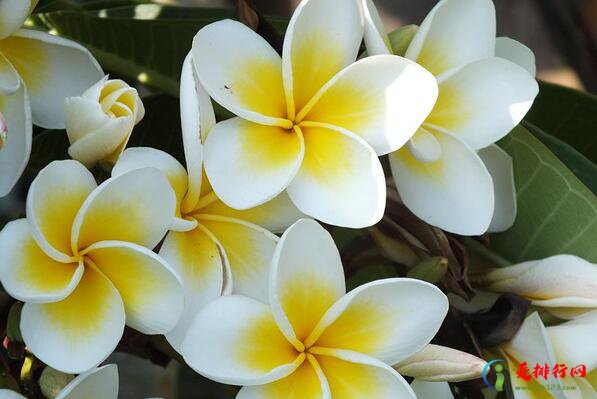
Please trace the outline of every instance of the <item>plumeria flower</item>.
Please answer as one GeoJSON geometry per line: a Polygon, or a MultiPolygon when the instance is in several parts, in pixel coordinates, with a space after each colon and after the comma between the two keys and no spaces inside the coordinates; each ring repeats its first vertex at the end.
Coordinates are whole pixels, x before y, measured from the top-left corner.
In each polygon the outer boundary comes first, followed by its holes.
{"type": "MultiPolygon", "coordinates": [[[[116,365],[110,364],[89,371],[78,376],[69,383],[56,395],[54,399],[83,399],[87,398],[102,399],[117,399],[119,388],[118,370],[116,365]]],[[[5,399],[25,399],[25,397],[13,391],[0,389],[0,398],[5,399]]]]}
{"type": "Polygon", "coordinates": [[[65,123],[70,145],[68,152],[71,157],[89,167],[100,161],[110,164],[114,164],[125,149],[134,127],[144,116],[144,107],[136,89],[129,86],[126,82],[116,79],[110,79],[106,76],[88,89],[81,96],[65,98],[65,123]]]}
{"type": "Polygon", "coordinates": [[[0,9],[0,94],[0,111],[6,119],[8,130],[4,147],[0,152],[0,197],[7,195],[12,189],[21,175],[29,159],[32,139],[32,123],[48,129],[64,129],[63,105],[64,97],[79,95],[104,75],[101,68],[91,54],[83,47],[72,41],[40,31],[20,28],[37,3],[37,0],[3,0],[0,9]]]}
{"type": "Polygon", "coordinates": [[[3,256],[0,279],[6,291],[15,298],[25,303],[21,315],[20,327],[24,342],[34,355],[55,369],[69,373],[82,372],[98,365],[114,350],[122,335],[125,324],[146,334],[165,334],[176,325],[183,309],[183,296],[179,278],[166,262],[148,248],[154,248],[163,237],[172,221],[176,200],[168,181],[159,170],[151,168],[140,169],[112,178],[97,186],[92,174],[76,160],[55,161],[41,171],[30,187],[27,200],[27,218],[8,223],[0,234],[0,252],[3,256]]]}
{"type": "Polygon", "coordinates": [[[511,266],[491,270],[475,279],[475,283],[487,290],[504,293],[508,292],[517,294],[531,301],[533,305],[544,309],[558,317],[568,319],[597,310],[597,265],[573,255],[556,255],[545,259],[525,262],[511,266]]]}
{"type": "Polygon", "coordinates": [[[448,309],[447,297],[433,285],[413,279],[390,279],[371,282],[346,294],[344,275],[339,253],[330,234],[314,221],[302,218],[285,232],[276,247],[270,272],[269,304],[245,296],[231,295],[220,297],[203,308],[194,320],[182,345],[182,353],[187,363],[199,373],[220,383],[244,385],[236,398],[339,398],[344,399],[370,397],[378,399],[415,397],[411,389],[401,376],[390,366],[422,349],[437,332],[448,309]]]}
{"type": "Polygon", "coordinates": [[[192,319],[205,304],[223,294],[232,292],[267,301],[267,287],[270,264],[278,237],[269,231],[281,232],[302,216],[284,193],[265,204],[249,210],[239,211],[228,207],[216,196],[202,170],[202,139],[213,126],[215,118],[209,98],[200,86],[195,87],[192,74],[192,59],[189,55],[184,63],[182,81],[188,82],[188,86],[184,84],[181,96],[183,141],[187,163],[187,170],[170,154],[151,148],[130,148],[125,151],[113,169],[114,176],[145,167],[154,167],[163,171],[168,178],[177,198],[176,212],[172,215],[175,219],[159,253],[181,275],[185,296],[185,310],[175,329],[165,336],[174,348],[179,347],[192,319]],[[193,87],[189,92],[183,90],[193,87]]]}
{"type": "Polygon", "coordinates": [[[302,212],[330,224],[352,227],[370,226],[380,220],[385,207],[385,183],[383,171],[377,156],[396,150],[408,140],[429,113],[437,97],[437,85],[431,74],[412,62],[397,56],[384,55],[355,61],[363,35],[362,14],[358,0],[303,0],[295,11],[287,29],[282,57],[262,38],[243,24],[229,20],[216,22],[201,29],[194,39],[192,51],[197,77],[212,98],[238,116],[217,124],[207,138],[205,145],[205,169],[216,193],[227,205],[236,209],[247,209],[266,202],[286,189],[291,199],[302,212]]]}
{"type": "MultiPolygon", "coordinates": [[[[497,231],[505,230],[512,225],[516,213],[514,186],[512,182],[510,157],[496,146],[489,147],[510,132],[522,119],[531,106],[538,92],[538,85],[534,78],[534,56],[530,50],[512,39],[496,37],[495,9],[492,0],[442,0],[433,9],[422,23],[406,52],[405,57],[418,63],[434,74],[439,86],[439,97],[433,110],[406,146],[390,155],[393,176],[404,204],[421,219],[444,230],[464,235],[482,234],[488,230],[497,231]]],[[[365,40],[369,54],[389,54],[392,50],[371,0],[362,0],[365,8],[365,40]]]]}
{"type": "Polygon", "coordinates": [[[513,390],[515,399],[524,399],[535,396],[529,396],[529,392],[541,393],[543,398],[574,399],[597,398],[597,393],[587,378],[575,377],[570,376],[571,369],[579,365],[585,365],[587,374],[591,373],[597,366],[597,347],[595,343],[595,331],[597,331],[597,312],[592,312],[572,321],[549,327],[545,327],[538,314],[534,313],[528,316],[512,340],[500,346],[501,354],[507,363],[512,382],[515,386],[513,390]],[[547,380],[531,378],[528,382],[522,378],[517,377],[517,371],[522,362],[526,362],[531,372],[536,364],[543,366],[547,364],[550,368],[557,364],[561,364],[567,366],[566,377],[562,378],[549,372],[547,380]],[[549,385],[554,384],[573,386],[576,389],[562,390],[549,390],[541,389],[541,384],[549,385]],[[516,389],[517,385],[526,389],[516,389]]]}

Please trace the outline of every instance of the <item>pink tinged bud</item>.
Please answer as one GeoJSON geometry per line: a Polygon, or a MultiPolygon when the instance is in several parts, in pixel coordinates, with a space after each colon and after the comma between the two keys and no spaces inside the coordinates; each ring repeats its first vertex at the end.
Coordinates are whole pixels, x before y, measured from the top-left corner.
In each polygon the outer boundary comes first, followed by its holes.
{"type": "Polygon", "coordinates": [[[4,147],[7,139],[8,131],[8,126],[6,121],[1,112],[0,114],[0,150],[4,147]]]}

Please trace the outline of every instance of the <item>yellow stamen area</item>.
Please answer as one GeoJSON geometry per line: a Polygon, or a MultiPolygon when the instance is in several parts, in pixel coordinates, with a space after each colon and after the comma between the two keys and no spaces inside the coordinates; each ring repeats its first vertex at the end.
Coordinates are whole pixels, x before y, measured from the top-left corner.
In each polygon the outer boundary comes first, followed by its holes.
{"type": "Polygon", "coordinates": [[[341,47],[336,45],[333,41],[321,39],[329,36],[328,34],[315,30],[311,30],[294,43],[292,50],[293,88],[293,96],[295,104],[295,109],[298,111],[302,109],[323,85],[327,82],[344,67],[344,61],[348,58],[343,52],[341,47]]]}
{"type": "Polygon", "coordinates": [[[44,236],[53,247],[65,254],[70,255],[74,254],[71,247],[71,233],[73,222],[81,206],[89,194],[89,188],[76,184],[74,184],[65,189],[58,191],[45,188],[43,200],[36,201],[34,209],[36,220],[44,236]]]}
{"type": "Polygon", "coordinates": [[[278,289],[282,294],[280,300],[285,313],[294,329],[296,336],[300,341],[304,341],[310,334],[323,315],[337,299],[334,288],[329,283],[315,275],[303,275],[300,280],[295,280],[287,281],[286,285],[278,289]]]}
{"type": "Polygon", "coordinates": [[[330,356],[317,356],[317,359],[329,383],[332,398],[368,398],[385,397],[382,386],[384,385],[379,382],[379,376],[375,373],[376,369],[374,367],[347,362],[330,356]]]}
{"type": "Polygon", "coordinates": [[[70,337],[72,340],[76,340],[83,336],[87,336],[90,334],[95,334],[97,330],[102,328],[103,321],[106,319],[109,308],[108,304],[111,296],[116,292],[108,280],[92,267],[87,264],[82,278],[79,284],[73,293],[64,300],[59,302],[44,304],[45,312],[51,323],[66,336],[70,337]]]}
{"type": "Polygon", "coordinates": [[[290,131],[277,127],[260,125],[247,122],[243,127],[243,142],[242,144],[245,148],[243,152],[247,166],[253,168],[257,167],[264,170],[274,170],[286,166],[295,162],[301,151],[301,138],[297,129],[290,131]]]}
{"type": "MultiPolygon", "coordinates": [[[[297,117],[296,124],[301,120],[321,122],[345,128],[353,132],[358,132],[362,131],[364,127],[370,124],[372,118],[379,116],[379,111],[383,106],[382,104],[383,98],[377,95],[369,88],[363,86],[353,80],[342,80],[337,82],[326,91],[318,100],[311,102],[297,117]]],[[[400,110],[396,110],[393,112],[400,112],[400,110]]]]}
{"type": "Polygon", "coordinates": [[[300,354],[295,349],[282,334],[277,325],[272,314],[268,313],[253,320],[250,326],[246,328],[243,337],[239,337],[237,353],[238,361],[259,372],[267,372],[277,367],[294,362],[300,354]]]}
{"type": "Polygon", "coordinates": [[[347,177],[347,171],[353,170],[350,154],[352,154],[352,140],[340,133],[325,128],[313,126],[312,124],[305,122],[300,126],[303,132],[305,147],[305,154],[302,166],[302,171],[316,178],[321,184],[325,184],[337,186],[342,186],[345,178],[347,177]]]}
{"type": "MultiPolygon", "coordinates": [[[[347,349],[363,353],[374,353],[382,346],[391,335],[392,328],[391,321],[377,303],[364,300],[354,301],[340,316],[337,320],[324,330],[314,344],[316,346],[347,349]]],[[[309,337],[310,341],[316,337],[309,337]]],[[[317,330],[313,332],[317,335],[317,330]]]]}
{"type": "Polygon", "coordinates": [[[262,243],[258,240],[256,240],[255,231],[248,228],[244,228],[237,223],[229,222],[216,216],[215,218],[209,215],[197,215],[197,221],[216,237],[225,249],[233,275],[240,279],[254,279],[250,274],[260,273],[255,270],[255,265],[246,263],[246,259],[255,259],[257,253],[261,252],[262,243]]]}
{"type": "Polygon", "coordinates": [[[307,355],[308,361],[304,361],[292,374],[287,377],[270,384],[264,385],[264,398],[269,398],[276,399],[280,398],[289,399],[318,399],[322,397],[322,391],[319,379],[314,369],[313,364],[318,362],[313,355],[307,355]]]}
{"type": "Polygon", "coordinates": [[[45,51],[42,43],[35,40],[27,39],[19,37],[11,36],[0,41],[0,52],[7,57],[24,81],[30,91],[36,91],[44,82],[48,74],[43,72],[47,70],[47,60],[45,51]]]}
{"type": "Polygon", "coordinates": [[[451,86],[450,81],[446,81],[439,85],[439,93],[437,101],[431,113],[425,122],[425,123],[441,127],[441,128],[453,131],[457,131],[457,128],[466,120],[471,116],[466,113],[467,108],[462,98],[459,94],[459,88],[451,86]]]}
{"type": "Polygon", "coordinates": [[[238,65],[239,71],[237,75],[232,81],[232,83],[224,88],[237,96],[242,103],[252,110],[268,116],[280,118],[286,118],[287,110],[282,78],[282,70],[281,65],[261,58],[243,60],[242,65],[238,65]]]}
{"type": "Polygon", "coordinates": [[[450,50],[445,48],[439,48],[427,42],[423,47],[416,61],[416,62],[424,67],[434,75],[437,76],[449,69],[451,60],[450,54],[450,50]]]}
{"type": "Polygon", "coordinates": [[[57,291],[66,288],[70,282],[78,264],[74,263],[70,264],[59,263],[47,256],[39,247],[33,238],[29,237],[28,239],[23,241],[20,251],[24,255],[23,259],[23,263],[17,270],[16,278],[20,281],[28,285],[37,290],[48,291],[57,291]]]}

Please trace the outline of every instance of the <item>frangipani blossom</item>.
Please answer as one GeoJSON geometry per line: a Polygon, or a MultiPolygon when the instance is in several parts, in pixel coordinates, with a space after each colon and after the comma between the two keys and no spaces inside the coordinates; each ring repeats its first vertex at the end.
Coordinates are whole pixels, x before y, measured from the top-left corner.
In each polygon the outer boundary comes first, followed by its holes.
{"type": "Polygon", "coordinates": [[[89,167],[100,161],[114,164],[125,149],[135,125],[139,123],[144,116],[145,112],[143,104],[136,89],[121,80],[110,79],[106,76],[88,89],[80,96],[66,98],[64,108],[66,129],[70,143],[68,152],[71,157],[89,167]]]}
{"type": "Polygon", "coordinates": [[[20,327],[24,342],[34,355],[55,369],[69,373],[82,372],[98,365],[114,350],[122,335],[125,324],[147,334],[165,334],[176,325],[183,309],[183,296],[179,278],[163,259],[151,251],[164,236],[171,222],[176,203],[175,195],[167,180],[159,170],[151,168],[140,169],[112,178],[97,186],[93,175],[79,162],[69,160],[53,162],[41,171],[31,185],[27,200],[27,218],[8,223],[0,234],[0,252],[3,256],[0,279],[6,291],[15,298],[25,302],[21,315],[20,327]]]}
{"type": "MultiPolygon", "coordinates": [[[[117,365],[109,364],[79,375],[66,385],[54,399],[118,399],[119,384],[118,371],[117,365]]],[[[0,398],[5,399],[26,399],[25,397],[13,391],[0,389],[0,398]]]]}
{"type": "Polygon", "coordinates": [[[7,195],[12,189],[21,175],[29,159],[32,137],[32,123],[45,128],[56,129],[64,129],[63,105],[64,97],[79,95],[104,75],[98,63],[85,48],[72,41],[40,31],[20,28],[37,3],[37,0],[3,0],[0,9],[0,111],[6,119],[8,130],[4,148],[0,149],[0,197],[7,195]]]}
{"type": "Polygon", "coordinates": [[[247,297],[235,295],[223,296],[208,304],[196,317],[183,343],[181,352],[188,364],[202,375],[222,383],[244,385],[236,398],[332,398],[345,399],[369,397],[378,399],[415,397],[411,389],[401,376],[390,366],[422,349],[437,332],[448,309],[447,297],[433,285],[413,279],[390,279],[371,282],[345,294],[344,274],[339,253],[329,233],[314,221],[302,218],[287,230],[276,247],[270,273],[269,304],[247,297]]]}
{"type": "Polygon", "coordinates": [[[586,365],[587,374],[595,370],[597,363],[597,347],[595,343],[595,331],[597,331],[597,312],[591,312],[575,320],[551,327],[545,327],[538,314],[534,313],[528,316],[512,340],[500,346],[501,355],[506,360],[513,385],[523,387],[527,389],[513,389],[515,399],[546,398],[569,399],[578,399],[597,398],[597,393],[588,378],[570,377],[570,369],[579,365],[586,365]],[[564,379],[557,377],[550,373],[547,380],[533,378],[528,381],[517,377],[516,372],[522,362],[526,362],[530,369],[536,364],[552,367],[557,363],[568,366],[567,375],[564,379]],[[554,384],[576,386],[573,390],[548,390],[540,389],[539,384],[554,384]]]}
{"type": "MultiPolygon", "coordinates": [[[[495,9],[492,0],[442,0],[433,9],[420,26],[404,56],[416,62],[435,74],[439,87],[439,96],[434,108],[421,127],[406,146],[390,155],[392,171],[400,195],[406,206],[424,221],[448,231],[464,235],[479,235],[490,229],[496,231],[508,229],[513,222],[516,210],[512,179],[508,172],[509,156],[496,146],[478,155],[477,151],[486,148],[509,133],[522,119],[531,106],[538,92],[538,85],[534,78],[534,56],[530,50],[512,39],[496,38],[495,9]]],[[[363,0],[365,8],[365,39],[369,54],[386,54],[392,52],[371,0],[363,0]]]]}
{"type": "Polygon", "coordinates": [[[177,327],[165,335],[173,347],[178,349],[194,316],[208,302],[223,294],[232,292],[267,301],[267,289],[270,263],[278,238],[269,231],[281,232],[302,216],[284,193],[267,203],[246,211],[235,210],[222,203],[213,191],[202,170],[202,148],[201,137],[208,133],[215,119],[209,98],[199,85],[195,88],[192,75],[192,60],[190,55],[185,62],[181,80],[190,84],[184,85],[181,97],[183,140],[187,164],[187,170],[170,154],[151,148],[130,148],[125,151],[113,169],[114,176],[145,167],[154,167],[162,170],[168,178],[177,198],[176,212],[172,215],[175,219],[159,253],[181,275],[185,296],[185,309],[177,327]],[[183,91],[192,86],[190,93],[183,91]]]}
{"type": "Polygon", "coordinates": [[[491,270],[476,279],[476,283],[485,289],[496,292],[517,294],[531,301],[533,305],[544,309],[558,317],[568,319],[597,310],[597,265],[573,255],[557,255],[545,259],[525,262],[511,266],[491,270]]]}
{"type": "Polygon", "coordinates": [[[286,189],[291,199],[302,212],[330,224],[351,227],[369,226],[380,220],[385,207],[385,183],[383,171],[377,156],[399,149],[412,135],[430,112],[437,97],[437,85],[433,76],[418,65],[401,57],[385,55],[355,61],[363,35],[362,11],[357,0],[304,0],[298,6],[288,26],[281,58],[263,38],[241,23],[229,20],[216,22],[201,29],[194,38],[192,53],[198,79],[212,98],[238,116],[217,124],[207,138],[205,145],[205,169],[214,190],[224,203],[235,209],[247,209],[271,200],[286,189]]]}

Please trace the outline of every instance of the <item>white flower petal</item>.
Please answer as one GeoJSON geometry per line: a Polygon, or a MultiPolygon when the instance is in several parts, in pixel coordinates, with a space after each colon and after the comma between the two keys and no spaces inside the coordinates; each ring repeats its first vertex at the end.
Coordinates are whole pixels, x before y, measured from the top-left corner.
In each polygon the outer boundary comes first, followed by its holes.
{"type": "Polygon", "coordinates": [[[359,228],[371,226],[380,220],[385,209],[386,191],[385,178],[381,164],[374,150],[361,138],[350,132],[335,126],[315,123],[301,125],[305,144],[305,154],[301,169],[287,189],[290,197],[300,211],[323,222],[344,227],[359,228]]]}
{"type": "Polygon", "coordinates": [[[96,366],[108,357],[116,347],[124,331],[125,315],[123,303],[118,292],[111,282],[99,272],[86,264],[82,279],[72,294],[60,302],[42,304],[26,303],[22,309],[20,329],[25,343],[34,355],[45,363],[58,370],[68,373],[80,373],[96,366]]]}
{"type": "Polygon", "coordinates": [[[417,399],[454,399],[454,397],[447,382],[430,382],[416,379],[411,383],[411,387],[416,395],[417,399]]]}
{"type": "Polygon", "coordinates": [[[83,273],[83,266],[76,263],[67,264],[58,262],[46,255],[38,245],[31,234],[29,225],[25,219],[20,219],[7,224],[0,233],[0,251],[3,257],[1,268],[1,281],[4,288],[11,296],[21,301],[38,303],[58,301],[68,296],[75,288],[79,282],[83,273]]]}
{"type": "Polygon", "coordinates": [[[180,90],[181,124],[183,141],[187,170],[189,176],[188,191],[183,202],[183,212],[188,212],[194,209],[200,197],[203,166],[203,148],[202,143],[216,123],[214,111],[210,98],[197,77],[191,52],[185,59],[182,70],[180,90]]]}
{"type": "Polygon", "coordinates": [[[119,388],[119,382],[117,365],[109,364],[89,371],[78,376],[74,379],[62,389],[55,399],[85,399],[89,398],[100,399],[117,399],[119,388]]]}
{"type": "Polygon", "coordinates": [[[134,147],[124,151],[112,169],[112,176],[118,176],[130,171],[145,168],[156,168],[164,173],[171,185],[176,195],[177,202],[176,211],[176,219],[174,223],[171,227],[172,230],[185,231],[193,229],[196,225],[195,221],[181,219],[181,208],[182,202],[188,190],[188,176],[186,171],[182,165],[171,155],[163,151],[148,147],[134,147]]]}
{"type": "Polygon", "coordinates": [[[435,75],[438,76],[474,61],[493,56],[495,47],[496,25],[495,8],[491,0],[442,0],[435,6],[422,23],[407,51],[405,57],[417,62],[435,75]]]}
{"type": "Polygon", "coordinates": [[[63,102],[66,97],[81,95],[84,91],[104,76],[100,66],[87,49],[73,41],[35,30],[20,30],[10,37],[0,42],[0,50],[11,62],[27,85],[31,98],[31,105],[34,123],[45,128],[58,129],[64,128],[63,102]]]}
{"type": "Polygon", "coordinates": [[[427,120],[426,124],[446,129],[452,132],[459,138],[475,149],[480,149],[492,144],[506,135],[519,123],[531,107],[539,89],[536,80],[521,67],[505,59],[494,57],[471,63],[462,68],[445,80],[441,81],[439,87],[439,96],[434,109],[427,120]]]}
{"type": "Polygon", "coordinates": [[[153,249],[165,235],[175,213],[176,199],[174,192],[168,180],[162,172],[154,168],[145,168],[131,171],[109,179],[104,182],[90,195],[82,206],[73,224],[72,239],[73,246],[83,250],[95,242],[114,240],[134,243],[153,249]]]}
{"type": "Polygon", "coordinates": [[[493,183],[490,175],[479,156],[468,146],[450,134],[431,131],[441,146],[441,157],[434,162],[421,162],[405,148],[391,154],[390,159],[394,180],[404,204],[417,216],[426,222],[447,231],[463,235],[480,235],[487,231],[494,212],[494,202],[493,183]]]}
{"type": "Polygon", "coordinates": [[[296,9],[287,28],[283,49],[284,86],[288,105],[289,117],[293,119],[296,114],[302,109],[322,86],[345,67],[352,63],[356,59],[363,35],[363,23],[359,0],[303,0],[296,9]]]}
{"type": "Polygon", "coordinates": [[[234,288],[233,293],[257,299],[265,303],[268,303],[268,282],[271,261],[278,237],[266,230],[256,225],[237,219],[216,215],[208,215],[202,214],[197,216],[197,221],[212,234],[223,249],[232,274],[234,288]]]}
{"type": "Polygon", "coordinates": [[[536,74],[536,65],[535,56],[531,49],[519,42],[508,37],[498,37],[496,40],[495,56],[509,60],[523,67],[534,77],[536,74]]]}
{"type": "Polygon", "coordinates": [[[220,296],[224,289],[224,277],[227,266],[224,251],[220,244],[212,239],[212,235],[199,225],[196,229],[186,232],[170,232],[161,247],[159,253],[172,267],[180,276],[182,281],[185,300],[183,313],[175,328],[166,335],[168,342],[178,351],[190,325],[196,315],[206,304],[220,296]]]}
{"type": "Polygon", "coordinates": [[[496,145],[492,145],[479,151],[478,154],[483,161],[492,178],[494,188],[495,202],[494,214],[488,232],[502,232],[507,230],[514,224],[517,213],[517,200],[515,183],[514,178],[513,162],[511,156],[496,145]]]}
{"type": "Polygon", "coordinates": [[[1,40],[9,36],[21,27],[29,15],[30,11],[32,11],[32,5],[31,0],[4,0],[0,2],[0,40],[1,40]]]}
{"type": "Polygon", "coordinates": [[[395,370],[378,360],[356,352],[334,349],[314,348],[312,352],[317,354],[317,359],[328,381],[332,398],[359,399],[367,397],[379,399],[407,398],[416,399],[414,392],[408,384],[395,370]]]}
{"type": "Polygon", "coordinates": [[[589,373],[597,367],[597,349],[594,344],[595,338],[595,331],[597,331],[597,310],[571,321],[546,328],[548,335],[550,338],[557,358],[559,362],[565,363],[572,367],[582,364],[586,365],[589,373]]]}
{"type": "Polygon", "coordinates": [[[217,124],[212,130],[205,143],[205,169],[216,195],[227,205],[236,209],[247,209],[264,203],[274,198],[284,190],[296,175],[303,159],[304,147],[302,134],[273,126],[258,125],[239,118],[233,118],[217,124]]]}
{"type": "Polygon", "coordinates": [[[289,122],[285,120],[286,116],[286,107],[283,88],[281,59],[272,47],[260,36],[242,23],[230,20],[223,20],[208,25],[200,30],[193,40],[192,57],[200,82],[214,100],[238,116],[257,123],[269,125],[287,126],[289,122]]]}
{"type": "Polygon", "coordinates": [[[381,19],[377,10],[372,0],[362,0],[362,5],[364,16],[364,39],[368,55],[393,54],[392,48],[381,19]]]}
{"type": "MultiPolygon", "coordinates": [[[[554,365],[556,362],[556,358],[546,330],[537,312],[535,312],[528,316],[525,320],[516,334],[509,342],[501,345],[501,348],[510,359],[518,363],[526,362],[530,367],[536,364],[542,364],[554,365]]],[[[515,374],[515,369],[510,371],[515,374]]]]}
{"type": "Polygon", "coordinates": [[[286,377],[268,384],[253,386],[244,386],[237,395],[237,399],[278,399],[282,398],[287,399],[331,399],[331,394],[327,380],[314,356],[307,354],[307,360],[302,363],[293,373],[286,377]]]}
{"type": "Polygon", "coordinates": [[[40,171],[30,187],[27,199],[27,218],[31,227],[31,232],[42,249],[51,257],[60,262],[72,262],[73,250],[71,243],[71,235],[73,223],[79,210],[92,191],[97,187],[95,179],[91,173],[79,162],[71,160],[54,161],[40,171]]]}
{"type": "Polygon", "coordinates": [[[125,242],[111,241],[103,241],[92,245],[86,249],[85,256],[93,262],[103,274],[115,286],[123,300],[126,316],[126,324],[145,334],[165,334],[175,327],[182,313],[184,302],[180,278],[163,259],[151,251],[141,246],[125,242]]]}
{"type": "Polygon", "coordinates": [[[274,233],[282,233],[291,225],[305,215],[299,211],[291,200],[286,191],[284,191],[273,199],[259,206],[245,210],[238,210],[228,207],[222,201],[217,201],[201,209],[202,213],[229,217],[248,222],[258,225],[274,233]]]}
{"type": "Polygon", "coordinates": [[[281,333],[268,306],[251,298],[233,295],[227,295],[219,298],[205,306],[193,322],[182,345],[181,351],[187,364],[199,373],[215,381],[227,384],[242,385],[260,385],[278,380],[290,374],[297,369],[305,358],[304,354],[299,354],[281,333]]]}
{"type": "Polygon", "coordinates": [[[8,59],[0,52],[0,95],[8,95],[13,93],[19,89],[21,82],[18,74],[8,59]]]}
{"type": "Polygon", "coordinates": [[[310,109],[306,115],[299,114],[298,118],[306,120],[331,124],[348,130],[360,136],[375,149],[378,155],[383,155],[398,149],[413,135],[432,110],[437,99],[438,91],[436,78],[416,63],[401,57],[390,55],[379,55],[362,59],[344,69],[328,82],[305,109],[310,109]]]}
{"type": "Polygon", "coordinates": [[[331,235],[316,222],[309,219],[301,219],[290,227],[283,235],[277,247],[273,256],[269,290],[270,302],[274,316],[282,331],[289,340],[300,346],[299,342],[303,342],[310,334],[321,318],[334,303],[346,293],[344,272],[339,252],[331,235]]]}
{"type": "Polygon", "coordinates": [[[29,160],[31,150],[32,138],[32,131],[31,112],[27,90],[24,84],[21,84],[20,88],[14,93],[10,95],[0,95],[0,110],[6,121],[8,128],[7,138],[2,149],[0,151],[0,197],[6,196],[14,187],[24,170],[29,160]]]}
{"type": "Polygon", "coordinates": [[[395,364],[424,348],[428,344],[438,331],[448,310],[448,299],[436,286],[419,280],[398,278],[374,281],[359,287],[347,294],[332,306],[323,317],[304,345],[321,347],[342,349],[362,353],[379,359],[388,364],[395,364]]]}

